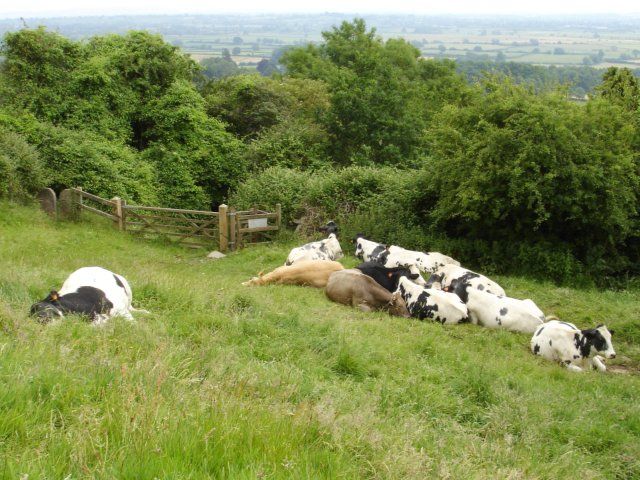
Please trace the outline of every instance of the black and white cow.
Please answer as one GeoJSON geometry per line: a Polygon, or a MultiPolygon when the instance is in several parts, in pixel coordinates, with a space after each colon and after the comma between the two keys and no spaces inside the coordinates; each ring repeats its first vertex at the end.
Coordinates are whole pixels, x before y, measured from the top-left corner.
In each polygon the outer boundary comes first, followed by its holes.
{"type": "Polygon", "coordinates": [[[434,273],[433,273],[425,285],[430,288],[432,284],[439,283],[445,291],[456,293],[467,304],[467,288],[470,287],[481,291],[485,291],[500,296],[505,296],[505,291],[501,286],[487,277],[457,265],[449,264],[441,267],[434,273]]]}
{"type": "Polygon", "coordinates": [[[459,265],[459,262],[449,257],[438,252],[422,252],[409,250],[393,245],[389,246],[368,240],[361,234],[357,234],[354,240],[356,247],[355,252],[355,256],[365,261],[375,261],[387,267],[409,266],[414,265],[420,272],[432,273],[441,267],[448,264],[459,265]]]}
{"type": "Polygon", "coordinates": [[[129,320],[133,320],[132,312],[137,311],[146,312],[132,307],[132,294],[130,286],[125,278],[101,267],[83,267],[73,272],[65,281],[59,291],[52,291],[45,299],[32,305],[30,313],[43,321],[49,320],[57,317],[62,318],[68,314],[78,314],[85,315],[97,324],[102,323],[112,316],[121,316],[129,320]]]}
{"type": "Polygon", "coordinates": [[[288,266],[303,260],[337,260],[343,257],[343,253],[338,240],[335,234],[331,233],[327,238],[320,241],[312,242],[296,248],[292,249],[286,260],[285,265],[288,266]]]}
{"type": "Polygon", "coordinates": [[[331,220],[331,221],[327,222],[327,224],[319,228],[320,231],[328,235],[333,233],[337,235],[339,230],[338,226],[335,222],[331,220]]]}
{"type": "Polygon", "coordinates": [[[578,372],[590,367],[597,369],[602,372],[606,372],[606,367],[603,362],[603,357],[611,359],[617,357],[611,341],[613,331],[609,331],[606,326],[600,325],[592,329],[581,330],[571,323],[555,320],[551,320],[538,327],[532,337],[530,345],[533,353],[549,360],[559,362],[572,371],[578,372]]]}
{"type": "Polygon", "coordinates": [[[471,322],[488,328],[501,329],[526,333],[532,333],[545,321],[545,315],[530,298],[522,300],[503,296],[499,296],[468,286],[465,293],[466,304],[471,322]]]}
{"type": "Polygon", "coordinates": [[[413,282],[406,277],[400,277],[398,284],[398,291],[404,300],[412,317],[423,319],[428,318],[444,324],[454,324],[463,323],[468,321],[468,312],[467,307],[457,295],[436,289],[427,289],[413,282]]]}
{"type": "Polygon", "coordinates": [[[374,279],[377,283],[390,292],[395,292],[398,287],[398,282],[401,277],[405,276],[414,281],[421,276],[415,267],[398,267],[388,268],[376,262],[370,262],[372,261],[362,263],[355,268],[374,279]]]}

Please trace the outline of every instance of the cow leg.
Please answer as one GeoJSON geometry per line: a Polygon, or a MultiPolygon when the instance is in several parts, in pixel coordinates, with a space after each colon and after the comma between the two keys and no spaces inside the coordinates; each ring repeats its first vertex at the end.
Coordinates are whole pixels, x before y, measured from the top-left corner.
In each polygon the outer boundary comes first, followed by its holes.
{"type": "Polygon", "coordinates": [[[105,314],[96,314],[94,320],[92,323],[95,326],[101,326],[105,324],[106,324],[107,320],[108,320],[109,316],[105,314]]]}
{"type": "Polygon", "coordinates": [[[582,372],[583,370],[581,367],[572,363],[568,360],[567,360],[563,362],[563,363],[569,371],[578,372],[582,372]]]}
{"type": "Polygon", "coordinates": [[[370,312],[374,310],[370,307],[370,306],[365,303],[361,303],[357,305],[357,308],[364,312],[370,312]]]}
{"type": "Polygon", "coordinates": [[[603,362],[601,356],[597,355],[591,359],[591,366],[595,368],[601,372],[606,372],[606,367],[603,362]]]}

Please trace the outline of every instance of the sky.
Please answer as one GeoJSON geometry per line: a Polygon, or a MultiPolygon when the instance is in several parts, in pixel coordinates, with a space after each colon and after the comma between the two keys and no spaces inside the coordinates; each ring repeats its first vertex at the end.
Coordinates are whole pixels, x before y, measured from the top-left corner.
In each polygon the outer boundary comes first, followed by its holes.
{"type": "Polygon", "coordinates": [[[69,16],[90,15],[144,14],[217,13],[316,13],[323,12],[346,13],[394,13],[423,15],[434,14],[516,14],[537,15],[613,13],[617,14],[640,13],[640,1],[620,0],[535,0],[526,2],[515,0],[425,0],[421,1],[411,0],[321,0],[271,0],[265,1],[253,0],[227,1],[212,0],[206,1],[186,0],[0,0],[0,18],[69,16]]]}

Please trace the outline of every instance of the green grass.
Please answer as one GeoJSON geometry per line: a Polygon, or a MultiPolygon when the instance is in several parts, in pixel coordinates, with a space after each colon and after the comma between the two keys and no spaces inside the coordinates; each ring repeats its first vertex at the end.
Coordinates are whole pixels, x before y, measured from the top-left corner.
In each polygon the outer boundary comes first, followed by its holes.
{"type": "Polygon", "coordinates": [[[585,326],[604,321],[615,330],[616,361],[632,373],[572,373],[533,356],[528,350],[529,336],[465,325],[447,328],[436,324],[360,312],[328,301],[321,290],[293,286],[243,287],[239,283],[259,271],[281,265],[292,243],[249,248],[219,261],[205,261],[201,252],[134,239],[100,223],[56,224],[33,209],[0,203],[0,478],[116,478],[121,479],[272,478],[631,479],[640,477],[640,375],[640,305],[638,291],[616,292],[562,288],[514,277],[497,278],[513,296],[533,298],[544,311],[585,326]],[[96,264],[123,274],[133,284],[134,303],[153,312],[131,323],[117,318],[99,329],[76,317],[44,327],[26,316],[29,306],[77,268],[96,264]]]}

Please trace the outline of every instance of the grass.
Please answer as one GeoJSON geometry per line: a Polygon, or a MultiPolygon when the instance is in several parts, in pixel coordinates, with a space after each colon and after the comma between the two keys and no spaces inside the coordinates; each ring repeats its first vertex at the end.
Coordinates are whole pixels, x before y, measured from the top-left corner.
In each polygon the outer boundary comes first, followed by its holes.
{"type": "Polygon", "coordinates": [[[117,478],[121,479],[280,478],[623,479],[640,478],[640,375],[640,332],[638,291],[616,292],[562,288],[514,277],[497,278],[513,296],[533,298],[546,313],[553,313],[584,327],[602,321],[615,329],[616,362],[630,374],[575,374],[533,356],[528,350],[529,336],[465,325],[446,328],[436,324],[360,312],[328,301],[321,290],[290,286],[242,287],[239,283],[259,271],[281,265],[292,244],[252,247],[218,261],[205,261],[203,253],[135,239],[99,223],[56,224],[33,209],[0,203],[0,478],[117,478]],[[29,306],[79,266],[100,265],[123,274],[133,286],[134,303],[153,312],[138,316],[135,324],[117,318],[99,329],[76,317],[44,327],[26,316],[29,306]]]}

